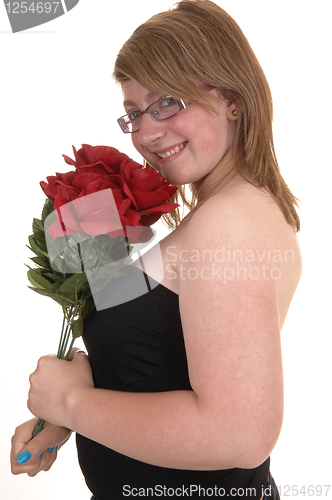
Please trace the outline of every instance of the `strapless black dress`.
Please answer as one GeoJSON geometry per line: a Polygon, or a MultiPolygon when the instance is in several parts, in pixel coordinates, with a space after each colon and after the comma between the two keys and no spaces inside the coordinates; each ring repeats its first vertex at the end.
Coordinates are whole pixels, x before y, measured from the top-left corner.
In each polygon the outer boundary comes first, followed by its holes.
{"type": "MultiPolygon", "coordinates": [[[[180,315],[178,295],[147,277],[138,269],[131,266],[127,266],[122,277],[113,279],[107,291],[103,291],[106,299],[103,309],[94,311],[85,321],[83,338],[92,367],[96,388],[133,392],[156,392],[180,390],[192,390],[190,383],[180,315]],[[105,307],[109,304],[118,304],[111,307],[105,307]]],[[[252,498],[250,500],[259,500],[269,478],[269,458],[257,468],[202,471],[180,470],[150,465],[125,456],[80,435],[76,436],[80,466],[88,487],[98,500],[115,500],[145,495],[151,498],[164,498],[172,495],[194,498],[202,498],[204,492],[210,498],[221,498],[221,493],[234,499],[252,498]],[[242,493],[250,490],[250,497],[242,493]],[[233,495],[238,488],[239,495],[233,495]]]]}

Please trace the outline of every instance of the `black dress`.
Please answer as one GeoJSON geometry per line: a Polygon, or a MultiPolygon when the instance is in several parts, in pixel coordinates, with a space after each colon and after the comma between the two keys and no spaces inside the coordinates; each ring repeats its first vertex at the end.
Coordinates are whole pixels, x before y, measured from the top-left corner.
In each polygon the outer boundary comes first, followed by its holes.
{"type": "MultiPolygon", "coordinates": [[[[186,355],[179,309],[178,295],[150,279],[135,267],[128,266],[123,277],[112,280],[108,291],[103,293],[109,303],[118,304],[94,311],[85,321],[83,340],[86,346],[92,367],[95,385],[99,388],[132,392],[156,392],[180,390],[192,390],[189,379],[186,355]],[[135,292],[132,300],[124,301],[130,292],[135,292]],[[149,289],[145,286],[147,280],[149,289]]],[[[80,435],[76,436],[79,462],[88,487],[98,500],[114,500],[139,496],[147,496],[151,498],[164,498],[168,496],[198,498],[205,496],[212,498],[230,497],[234,499],[242,498],[260,499],[269,477],[269,458],[257,468],[202,471],[179,470],[150,465],[125,456],[80,435]],[[232,488],[240,488],[237,496],[232,488]],[[250,495],[243,494],[250,491],[250,495]]]]}

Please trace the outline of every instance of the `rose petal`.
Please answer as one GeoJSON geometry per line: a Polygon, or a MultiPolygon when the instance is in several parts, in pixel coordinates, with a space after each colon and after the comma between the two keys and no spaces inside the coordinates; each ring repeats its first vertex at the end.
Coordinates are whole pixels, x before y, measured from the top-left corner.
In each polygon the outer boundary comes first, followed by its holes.
{"type": "Polygon", "coordinates": [[[147,191],[143,192],[139,191],[133,191],[133,195],[136,201],[138,207],[140,211],[144,211],[147,209],[154,209],[158,210],[157,206],[163,205],[170,198],[170,194],[166,191],[161,189],[154,191],[147,191]]]}

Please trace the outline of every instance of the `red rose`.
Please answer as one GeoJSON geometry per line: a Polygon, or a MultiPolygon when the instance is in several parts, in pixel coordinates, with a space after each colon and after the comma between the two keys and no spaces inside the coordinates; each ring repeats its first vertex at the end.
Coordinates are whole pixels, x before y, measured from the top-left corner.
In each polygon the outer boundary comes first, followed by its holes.
{"type": "MultiPolygon", "coordinates": [[[[163,213],[167,213],[175,209],[179,205],[167,203],[170,197],[176,192],[177,188],[169,184],[160,174],[149,168],[144,168],[124,154],[113,148],[105,146],[98,146],[94,147],[84,144],[79,151],[74,148],[75,161],[64,155],[66,163],[76,166],[76,171],[47,177],[47,183],[43,181],[40,184],[46,196],[54,202],[54,208],[60,220],[48,230],[55,237],[66,229],[67,234],[76,234],[83,231],[91,235],[102,234],[111,234],[115,219],[120,219],[122,226],[127,228],[128,234],[128,226],[149,226],[156,222],[163,213]],[[89,199],[88,195],[109,189],[113,190],[110,197],[104,196],[89,199]],[[112,218],[109,211],[115,200],[118,217],[112,218]],[[86,202],[72,204],[73,201],[87,196],[86,202]],[[64,208],[66,204],[70,205],[64,208]]],[[[136,235],[142,230],[136,229],[136,235]]]]}
{"type": "Polygon", "coordinates": [[[82,171],[74,171],[63,174],[57,172],[55,176],[51,176],[47,177],[48,183],[42,181],[40,184],[46,196],[54,202],[54,208],[56,210],[63,205],[80,197],[99,191],[110,188],[114,189],[123,190],[123,186],[124,182],[121,176],[117,174],[110,174],[100,171],[92,171],[88,172],[82,171]]]}
{"type": "MultiPolygon", "coordinates": [[[[177,187],[170,185],[160,174],[153,170],[148,168],[142,169],[140,165],[131,160],[121,163],[121,171],[125,180],[124,189],[125,192],[142,215],[141,220],[141,225],[150,225],[157,221],[163,213],[168,213],[170,211],[170,206],[167,202],[172,195],[177,191],[177,187]]],[[[177,205],[173,204],[174,209],[177,205]]]]}
{"type": "Polygon", "coordinates": [[[60,207],[57,212],[58,218],[47,229],[47,233],[54,239],[58,237],[84,233],[94,236],[106,234],[113,238],[120,236],[127,236],[132,239],[137,240],[138,237],[150,238],[152,234],[150,228],[144,228],[143,226],[135,227],[139,225],[139,214],[130,208],[131,200],[114,199],[114,193],[117,193],[112,189],[108,189],[77,198],[71,202],[65,204],[60,207]],[[148,234],[144,229],[149,229],[148,234]],[[144,235],[140,234],[144,231],[144,235]]]}
{"type": "Polygon", "coordinates": [[[75,161],[63,154],[63,156],[67,164],[75,166],[78,170],[80,168],[85,168],[89,169],[93,167],[101,167],[110,173],[118,173],[120,165],[122,161],[128,159],[128,156],[111,147],[105,146],[97,146],[93,147],[84,143],[79,151],[73,146],[75,161]]]}

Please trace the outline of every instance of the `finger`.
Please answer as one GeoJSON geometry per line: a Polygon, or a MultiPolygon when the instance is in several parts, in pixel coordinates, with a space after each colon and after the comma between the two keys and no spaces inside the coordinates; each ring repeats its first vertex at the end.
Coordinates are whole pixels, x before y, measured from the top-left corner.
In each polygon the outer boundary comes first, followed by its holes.
{"type": "MultiPolygon", "coordinates": [[[[15,475],[26,473],[31,477],[33,477],[41,471],[47,471],[50,469],[57,457],[57,451],[59,447],[57,446],[46,449],[39,457],[33,458],[35,457],[28,458],[27,462],[18,463],[16,459],[12,465],[12,473],[15,475]]],[[[18,456],[23,458],[26,456],[26,452],[24,451],[18,456]]]]}
{"type": "Polygon", "coordinates": [[[85,352],[85,351],[82,350],[78,348],[73,348],[71,351],[68,359],[70,360],[68,361],[73,361],[74,359],[82,354],[86,356],[87,356],[85,352]]]}
{"type": "MultiPolygon", "coordinates": [[[[66,440],[70,431],[67,429],[55,426],[45,423],[45,428],[32,439],[32,435],[33,425],[26,426],[21,429],[19,427],[16,433],[18,437],[13,436],[13,446],[11,456],[11,460],[13,465],[25,466],[24,469],[30,469],[30,464],[39,463],[41,454],[50,448],[54,448],[66,440]]],[[[31,423],[35,423],[35,419],[29,422],[31,423]]]]}
{"type": "Polygon", "coordinates": [[[39,462],[29,463],[27,465],[11,464],[11,471],[13,475],[28,474],[28,475],[32,474],[35,475],[41,470],[40,466],[41,462],[41,460],[37,461],[39,462]]]}
{"type": "Polygon", "coordinates": [[[47,436],[43,435],[41,431],[34,439],[30,439],[17,454],[17,452],[13,450],[12,463],[14,462],[14,465],[20,467],[26,471],[30,471],[32,467],[33,469],[36,465],[40,466],[41,456],[47,447],[47,436]]]}
{"type": "Polygon", "coordinates": [[[38,457],[32,458],[31,454],[28,450],[23,448],[18,454],[13,452],[11,458],[11,470],[14,475],[23,474],[21,473],[39,472],[42,459],[42,454],[38,457]]]}
{"type": "Polygon", "coordinates": [[[15,459],[19,453],[26,445],[32,439],[32,435],[33,429],[38,419],[34,418],[23,424],[17,427],[14,434],[12,438],[12,442],[11,457],[15,459]]]}
{"type": "Polygon", "coordinates": [[[44,471],[49,471],[53,464],[57,458],[57,452],[55,448],[50,448],[50,450],[46,450],[41,456],[41,459],[38,467],[34,469],[31,469],[31,472],[27,472],[30,477],[35,477],[39,472],[44,471]]]}
{"type": "Polygon", "coordinates": [[[40,470],[49,470],[56,459],[57,455],[57,450],[67,442],[71,435],[71,431],[63,427],[58,427],[46,422],[43,430],[32,440],[32,432],[37,421],[36,418],[28,421],[18,427],[12,439],[11,462],[11,470],[14,475],[26,473],[32,476],[36,475],[40,470]],[[29,458],[23,463],[18,463],[17,458],[26,451],[31,454],[31,457],[25,454],[25,458],[29,458]],[[29,450],[34,450],[32,454],[29,450]]]}
{"type": "Polygon", "coordinates": [[[45,456],[45,462],[42,461],[42,465],[41,463],[42,468],[44,471],[48,471],[51,467],[57,458],[57,448],[59,447],[54,447],[56,448],[51,448],[44,452],[43,459],[43,461],[45,456]]]}

